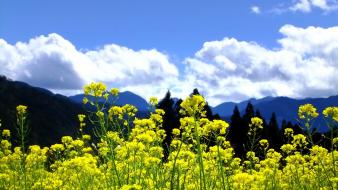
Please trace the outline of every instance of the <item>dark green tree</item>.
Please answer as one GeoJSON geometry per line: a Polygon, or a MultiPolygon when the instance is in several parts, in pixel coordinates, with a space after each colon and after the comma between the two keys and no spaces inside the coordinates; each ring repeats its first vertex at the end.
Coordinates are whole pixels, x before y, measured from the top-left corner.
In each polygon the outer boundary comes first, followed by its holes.
{"type": "Polygon", "coordinates": [[[282,134],[280,130],[279,129],[277,119],[275,112],[273,112],[270,119],[269,124],[267,126],[267,138],[270,144],[270,147],[275,149],[275,150],[279,149],[282,144],[282,134]]]}
{"type": "Polygon", "coordinates": [[[230,142],[234,148],[236,155],[239,156],[243,153],[244,149],[243,148],[243,142],[244,144],[243,137],[243,133],[245,133],[245,129],[242,124],[244,124],[243,123],[238,106],[235,106],[233,113],[230,119],[230,126],[228,136],[228,138],[230,142]]]}
{"type": "Polygon", "coordinates": [[[179,128],[180,122],[179,124],[179,119],[177,109],[175,109],[175,105],[174,101],[171,97],[171,95],[170,91],[168,91],[163,99],[159,101],[158,105],[157,106],[158,109],[162,109],[166,112],[165,113],[163,117],[163,122],[162,126],[164,130],[165,130],[167,135],[163,142],[163,146],[165,150],[166,154],[168,149],[167,149],[170,145],[172,138],[172,129],[177,128],[179,128]]]}

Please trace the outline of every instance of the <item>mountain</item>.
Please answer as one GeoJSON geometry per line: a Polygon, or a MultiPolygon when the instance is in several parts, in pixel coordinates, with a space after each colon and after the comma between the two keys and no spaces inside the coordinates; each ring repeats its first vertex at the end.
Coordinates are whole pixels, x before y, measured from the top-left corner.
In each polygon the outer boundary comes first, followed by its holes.
{"type": "Polygon", "coordinates": [[[237,104],[232,102],[227,103],[223,103],[213,108],[213,113],[219,113],[222,117],[226,118],[230,117],[235,106],[238,105],[240,112],[243,114],[246,106],[249,101],[253,104],[255,109],[258,109],[266,120],[270,119],[272,113],[275,112],[280,125],[283,119],[284,119],[293,123],[299,123],[298,116],[298,107],[303,104],[309,103],[314,105],[317,109],[320,114],[320,116],[313,122],[313,126],[317,128],[318,130],[322,132],[327,130],[326,123],[321,113],[326,107],[331,106],[338,106],[338,96],[332,96],[327,98],[316,98],[294,99],[286,97],[268,97],[260,99],[252,99],[238,103],[237,104]]]}
{"type": "Polygon", "coordinates": [[[70,100],[68,97],[53,93],[47,90],[41,88],[33,87],[25,83],[16,81],[12,81],[0,75],[0,118],[2,122],[2,128],[10,129],[12,134],[12,142],[16,143],[16,132],[15,128],[16,116],[16,106],[21,105],[19,104],[28,106],[28,123],[30,127],[30,132],[28,138],[28,144],[38,144],[43,146],[47,146],[59,142],[62,136],[69,135],[73,136],[76,134],[79,124],[76,116],[81,113],[85,113],[82,106],[70,100]]]}
{"type": "Polygon", "coordinates": [[[258,99],[252,98],[248,100],[243,101],[238,103],[232,102],[225,102],[217,106],[212,108],[213,113],[217,113],[222,117],[227,117],[232,115],[234,107],[237,105],[240,111],[245,110],[246,107],[249,102],[250,102],[254,105],[264,102],[272,101],[274,98],[269,96],[264,98],[258,99]]]}
{"type": "MultiPolygon", "coordinates": [[[[147,112],[149,107],[149,105],[146,100],[145,100],[141,97],[129,91],[124,91],[126,92],[120,92],[117,99],[114,103],[116,105],[122,106],[126,104],[130,104],[135,106],[140,112],[147,112]]],[[[84,97],[84,94],[77,94],[79,95],[69,96],[69,98],[73,101],[81,104],[84,97]]],[[[104,102],[104,101],[103,97],[100,101],[99,99],[100,102],[104,102]]],[[[89,99],[93,100],[93,97],[89,97],[89,99]]],[[[111,100],[110,98],[109,102],[113,102],[112,98],[111,100]]]]}

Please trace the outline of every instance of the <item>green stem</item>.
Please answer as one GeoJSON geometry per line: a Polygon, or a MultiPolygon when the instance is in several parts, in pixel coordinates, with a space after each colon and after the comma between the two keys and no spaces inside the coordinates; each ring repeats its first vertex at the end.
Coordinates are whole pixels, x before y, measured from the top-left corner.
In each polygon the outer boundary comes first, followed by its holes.
{"type": "Polygon", "coordinates": [[[218,155],[218,159],[220,171],[220,174],[221,176],[223,189],[225,189],[225,188],[224,173],[222,164],[221,161],[222,163],[219,149],[219,144],[217,145],[218,155]]]}
{"type": "Polygon", "coordinates": [[[183,144],[183,140],[182,142],[183,139],[181,139],[181,141],[178,151],[177,149],[177,154],[175,156],[172,170],[171,175],[170,189],[172,190],[174,189],[173,185],[174,187],[174,178],[176,163],[179,153],[183,144]]]}
{"type": "Polygon", "coordinates": [[[194,131],[196,140],[197,140],[198,157],[198,160],[200,168],[200,189],[206,189],[206,182],[205,178],[204,169],[202,153],[200,140],[200,136],[198,134],[198,125],[196,120],[197,120],[196,116],[194,117],[195,121],[195,129],[194,131]]]}

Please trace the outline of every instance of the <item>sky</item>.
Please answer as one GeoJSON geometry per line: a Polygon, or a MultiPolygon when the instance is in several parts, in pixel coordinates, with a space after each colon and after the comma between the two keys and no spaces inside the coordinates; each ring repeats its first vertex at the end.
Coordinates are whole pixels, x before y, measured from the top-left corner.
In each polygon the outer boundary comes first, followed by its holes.
{"type": "Polygon", "coordinates": [[[169,1],[141,0],[136,1],[128,0],[73,1],[65,0],[52,1],[40,0],[23,1],[15,0],[0,0],[0,74],[15,80],[23,81],[35,86],[46,88],[54,92],[69,95],[80,93],[84,85],[93,81],[106,83],[109,88],[118,87],[122,91],[129,90],[147,99],[151,96],[163,97],[169,89],[173,96],[183,98],[189,95],[196,87],[213,107],[222,102],[237,101],[268,96],[286,96],[294,98],[315,97],[325,97],[338,94],[338,0],[252,0],[248,1],[224,0],[204,1],[200,0],[173,0],[169,1]]]}

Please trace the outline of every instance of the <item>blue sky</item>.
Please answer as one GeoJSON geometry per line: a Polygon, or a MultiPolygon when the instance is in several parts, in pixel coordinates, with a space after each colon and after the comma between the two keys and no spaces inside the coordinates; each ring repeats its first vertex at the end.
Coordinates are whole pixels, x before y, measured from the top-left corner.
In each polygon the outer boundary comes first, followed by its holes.
{"type": "Polygon", "coordinates": [[[284,2],[285,8],[293,2],[272,0],[266,1],[259,0],[253,1],[232,1],[217,0],[211,1],[182,0],[160,1],[156,0],[140,1],[127,0],[99,1],[77,1],[61,0],[55,1],[35,0],[31,1],[1,0],[0,36],[10,43],[14,43],[18,41],[26,41],[38,35],[46,35],[50,33],[57,33],[73,43],[78,49],[90,49],[112,43],[123,45],[136,50],[154,48],[177,56],[181,59],[192,54],[199,49],[205,41],[220,40],[227,36],[247,41],[253,41],[270,48],[277,46],[276,39],[281,37],[278,31],[280,27],[286,24],[292,24],[300,27],[315,26],[329,27],[338,23],[338,15],[336,11],[325,15],[323,11],[317,9],[308,15],[301,12],[293,12],[286,14],[278,14],[266,13],[280,6],[284,2]],[[250,9],[253,6],[259,6],[264,14],[253,14],[250,9]]]}
{"type": "MultiPolygon", "coordinates": [[[[295,97],[316,96],[328,96],[338,93],[330,83],[326,88],[318,86],[317,82],[306,78],[302,84],[297,83],[298,78],[290,74],[282,66],[288,67],[287,61],[299,59],[304,72],[311,71],[313,65],[320,65],[324,68],[329,66],[328,75],[334,75],[338,67],[336,63],[330,62],[337,52],[333,50],[324,56],[308,50],[314,48],[318,40],[312,43],[303,41],[304,36],[323,36],[332,35],[332,39],[324,39],[325,43],[317,47],[336,47],[336,27],[338,23],[338,3],[328,0],[298,0],[282,1],[272,0],[239,1],[229,0],[199,1],[185,0],[157,1],[153,0],[145,1],[117,0],[111,1],[74,1],[62,0],[54,1],[36,0],[30,1],[0,0],[0,37],[4,42],[0,48],[0,55],[12,55],[0,61],[3,70],[1,74],[58,92],[68,94],[78,92],[83,84],[92,80],[99,80],[108,83],[111,87],[116,86],[124,90],[131,90],[147,98],[152,94],[160,97],[168,89],[178,96],[185,96],[196,86],[214,105],[223,101],[239,101],[250,97],[277,96],[283,95],[295,97]],[[83,70],[79,60],[91,62],[87,64],[87,70],[97,70],[97,74],[107,72],[101,75],[115,75],[116,77],[92,76],[83,70]],[[275,63],[274,58],[269,58],[270,54],[278,54],[271,57],[289,57],[282,63],[275,63]],[[52,76],[44,74],[44,67],[48,68],[55,67],[52,76]],[[63,51],[67,46],[74,55],[69,55],[63,51]],[[295,49],[289,48],[304,43],[308,45],[295,49]],[[267,57],[274,63],[265,63],[262,57],[267,57]],[[295,87],[288,92],[287,86],[291,84],[295,87]],[[152,71],[159,72],[158,76],[151,76],[152,71]],[[286,43],[280,44],[279,39],[285,39],[286,43]],[[127,62],[140,60],[140,64],[127,62]],[[231,54],[226,52],[239,48],[231,54]],[[19,62],[13,57],[21,57],[19,62]],[[270,68],[263,71],[267,64],[270,68]],[[8,50],[15,48],[15,53],[8,50]],[[321,59],[317,64],[312,62],[321,59]],[[253,66],[249,71],[244,69],[253,66]],[[299,40],[298,44],[290,44],[299,40]],[[201,76],[206,73],[211,76],[201,76]],[[20,68],[20,72],[13,67],[20,68]],[[284,55],[284,50],[289,52],[284,55]],[[256,70],[259,66],[262,70],[256,70]],[[276,80],[274,76],[280,76],[276,80]],[[261,86],[269,86],[269,89],[261,86]],[[71,80],[72,84],[66,82],[71,80]]],[[[331,82],[332,78],[325,78],[324,81],[331,82]]],[[[317,80],[323,81],[322,77],[317,80]]]]}

